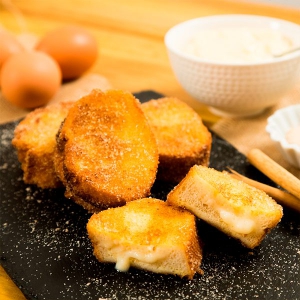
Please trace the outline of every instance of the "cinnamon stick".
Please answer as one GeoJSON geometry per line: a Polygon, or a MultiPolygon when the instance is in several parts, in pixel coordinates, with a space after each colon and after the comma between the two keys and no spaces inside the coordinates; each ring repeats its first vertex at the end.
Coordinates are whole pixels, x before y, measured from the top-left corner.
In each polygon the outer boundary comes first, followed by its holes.
{"type": "Polygon", "coordinates": [[[298,198],[300,198],[300,180],[277,163],[259,149],[252,149],[248,154],[248,160],[258,169],[276,183],[289,192],[298,198]]]}
{"type": "Polygon", "coordinates": [[[248,184],[265,192],[280,204],[288,207],[291,208],[300,213],[300,199],[297,198],[293,195],[281,190],[262,183],[248,178],[229,168],[229,170],[233,173],[230,173],[230,176],[236,179],[241,180],[248,184]]]}

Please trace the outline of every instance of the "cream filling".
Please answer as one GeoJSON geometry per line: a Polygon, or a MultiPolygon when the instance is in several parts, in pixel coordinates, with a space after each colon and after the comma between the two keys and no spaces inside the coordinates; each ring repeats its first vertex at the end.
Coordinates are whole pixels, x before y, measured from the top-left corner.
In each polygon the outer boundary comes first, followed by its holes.
{"type": "Polygon", "coordinates": [[[146,263],[152,264],[157,262],[158,261],[163,259],[168,255],[168,251],[167,251],[160,249],[155,248],[151,246],[147,246],[149,247],[145,247],[137,249],[122,249],[122,247],[118,247],[118,249],[116,252],[116,264],[115,268],[120,271],[124,271],[122,272],[128,271],[132,259],[135,259],[141,262],[146,263]]]}
{"type": "Polygon", "coordinates": [[[223,205],[226,203],[226,199],[220,194],[219,193],[216,197],[215,209],[219,215],[219,216],[224,223],[230,228],[230,230],[240,234],[248,234],[254,231],[256,227],[256,225],[255,218],[250,216],[249,212],[247,211],[243,211],[238,214],[234,212],[234,208],[233,208],[228,205],[223,205]]]}
{"type": "Polygon", "coordinates": [[[250,212],[245,210],[238,213],[238,214],[234,212],[234,208],[227,204],[227,199],[223,197],[223,196],[218,190],[213,187],[206,181],[201,178],[197,184],[197,185],[201,185],[205,193],[203,191],[204,196],[201,201],[211,209],[215,211],[219,216],[222,221],[227,225],[230,230],[240,234],[248,234],[256,230],[257,226],[255,217],[251,217],[250,212]]]}
{"type": "Polygon", "coordinates": [[[242,216],[238,216],[230,211],[219,207],[218,211],[221,219],[234,231],[241,234],[248,234],[252,232],[255,228],[255,221],[252,219],[248,217],[242,216]]]}
{"type": "Polygon", "coordinates": [[[152,264],[157,262],[167,257],[170,251],[168,249],[160,247],[156,247],[152,245],[146,246],[137,245],[133,247],[126,246],[122,246],[119,242],[106,237],[102,239],[101,243],[103,247],[107,249],[110,254],[112,261],[116,261],[116,269],[123,272],[127,271],[130,267],[132,259],[138,260],[139,262],[144,263],[152,264]]]}

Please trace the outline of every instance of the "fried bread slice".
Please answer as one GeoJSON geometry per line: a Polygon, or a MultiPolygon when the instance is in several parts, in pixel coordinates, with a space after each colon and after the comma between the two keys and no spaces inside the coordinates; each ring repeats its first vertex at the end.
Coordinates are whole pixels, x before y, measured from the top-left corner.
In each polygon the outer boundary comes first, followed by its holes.
{"type": "Polygon", "coordinates": [[[123,205],[129,201],[148,196],[156,177],[158,162],[158,152],[155,138],[141,109],[139,101],[130,93],[117,90],[110,90],[105,93],[99,90],[94,90],[88,95],[78,100],[70,110],[57,136],[57,150],[55,164],[59,175],[66,187],[66,196],[72,199],[89,210],[95,211],[111,207],[123,205]]]}
{"type": "Polygon", "coordinates": [[[56,135],[61,123],[64,119],[73,103],[74,102],[65,102],[49,105],[43,108],[39,108],[29,113],[17,126],[14,132],[14,137],[12,141],[13,146],[17,149],[18,156],[23,172],[23,178],[25,183],[30,184],[35,184],[42,188],[55,188],[61,185],[60,180],[58,179],[54,168],[53,157],[56,145],[56,135]]]}
{"type": "Polygon", "coordinates": [[[192,279],[196,272],[201,273],[200,266],[202,258],[202,251],[200,246],[195,224],[195,217],[187,211],[166,204],[164,201],[152,198],[144,198],[127,203],[125,206],[106,210],[92,216],[88,222],[87,227],[88,234],[94,249],[94,254],[100,262],[105,262],[116,263],[116,269],[123,271],[127,271],[130,266],[158,273],[171,274],[192,279]]]}
{"type": "Polygon", "coordinates": [[[196,164],[208,166],[210,155],[212,139],[211,134],[207,128],[203,123],[200,117],[194,110],[181,100],[171,97],[165,97],[157,100],[152,100],[142,104],[142,108],[155,135],[158,146],[159,154],[159,165],[157,178],[164,181],[174,182],[178,183],[188,172],[191,167],[196,164]]]}
{"type": "Polygon", "coordinates": [[[193,213],[199,218],[216,227],[230,236],[239,240],[245,246],[249,248],[253,248],[259,245],[267,233],[280,221],[283,214],[282,207],[264,192],[249,185],[243,182],[230,177],[227,173],[221,172],[214,169],[202,166],[193,166],[187,175],[167,196],[167,202],[168,204],[186,208],[193,213]]]}

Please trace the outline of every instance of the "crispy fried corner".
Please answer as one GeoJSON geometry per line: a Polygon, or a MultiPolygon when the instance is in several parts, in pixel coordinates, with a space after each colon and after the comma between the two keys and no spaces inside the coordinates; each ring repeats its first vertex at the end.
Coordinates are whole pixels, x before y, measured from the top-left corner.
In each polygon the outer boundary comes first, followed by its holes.
{"type": "Polygon", "coordinates": [[[202,258],[202,251],[197,232],[195,222],[195,217],[187,211],[167,205],[164,201],[152,198],[136,200],[128,203],[125,206],[106,210],[92,216],[87,225],[88,234],[94,248],[94,253],[98,260],[102,262],[107,262],[116,263],[116,268],[121,271],[127,271],[130,266],[158,273],[167,274],[171,274],[192,279],[196,272],[201,273],[200,265],[202,258]]]}
{"type": "Polygon", "coordinates": [[[156,100],[152,100],[142,104],[142,108],[149,123],[155,135],[158,146],[159,154],[159,166],[157,178],[165,181],[178,182],[185,176],[193,165],[201,165],[208,166],[209,162],[212,140],[211,134],[207,128],[202,122],[201,118],[194,110],[181,100],[171,97],[166,97],[156,100]]]}
{"type": "Polygon", "coordinates": [[[186,177],[167,195],[167,204],[178,206],[187,209],[193,213],[198,217],[232,237],[239,240],[245,247],[252,248],[257,247],[261,242],[269,231],[277,225],[283,214],[282,207],[264,192],[236,179],[230,177],[227,173],[221,172],[211,168],[195,165],[190,170],[186,177]]]}
{"type": "Polygon", "coordinates": [[[111,90],[104,93],[99,90],[94,90],[93,92],[77,101],[68,114],[57,137],[57,145],[55,163],[57,171],[66,188],[66,196],[90,210],[94,210],[123,205],[128,202],[148,195],[156,177],[158,162],[158,151],[154,136],[140,107],[140,103],[131,93],[115,90],[111,90]]]}
{"type": "Polygon", "coordinates": [[[56,175],[53,162],[53,158],[56,142],[56,134],[62,121],[66,116],[73,103],[66,102],[50,105],[46,107],[37,109],[28,114],[19,124],[16,128],[14,133],[14,137],[12,141],[13,146],[17,149],[18,158],[21,164],[24,182],[28,184],[35,184],[42,188],[55,188],[61,185],[59,180],[56,175]]]}

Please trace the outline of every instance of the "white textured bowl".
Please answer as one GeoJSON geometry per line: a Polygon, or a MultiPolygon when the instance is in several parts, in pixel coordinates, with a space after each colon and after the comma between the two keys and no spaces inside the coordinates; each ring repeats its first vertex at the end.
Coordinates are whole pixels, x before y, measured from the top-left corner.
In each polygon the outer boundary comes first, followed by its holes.
{"type": "Polygon", "coordinates": [[[185,44],[202,29],[208,29],[228,27],[246,27],[278,30],[293,40],[295,44],[300,45],[300,26],[284,20],[267,17],[251,15],[218,15],[193,19],[179,24],[170,29],[165,36],[165,43],[172,68],[179,82],[186,91],[193,97],[212,108],[215,113],[223,115],[236,116],[246,116],[258,114],[266,108],[271,106],[278,102],[283,95],[288,92],[300,75],[300,51],[291,53],[279,58],[267,60],[259,63],[223,63],[202,59],[194,55],[186,54],[182,49],[185,44]]]}
{"type": "MultiPolygon", "coordinates": [[[[276,143],[281,152],[283,156],[289,163],[298,168],[300,168],[300,145],[290,143],[286,140],[286,136],[290,129],[295,127],[300,126],[300,104],[296,104],[298,105],[293,105],[277,110],[273,115],[268,118],[267,122],[266,131],[270,134],[270,138],[276,143]]],[[[300,136],[300,129],[299,134],[300,136]]]]}

